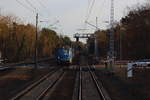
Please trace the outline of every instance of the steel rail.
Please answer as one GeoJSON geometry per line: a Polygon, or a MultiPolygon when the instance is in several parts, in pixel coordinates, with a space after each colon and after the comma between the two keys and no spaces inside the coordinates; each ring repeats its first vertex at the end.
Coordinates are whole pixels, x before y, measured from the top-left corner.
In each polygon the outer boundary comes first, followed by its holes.
{"type": "Polygon", "coordinates": [[[0,67],[0,71],[7,70],[8,69],[12,69],[9,67],[0,67]]]}
{"type": "Polygon", "coordinates": [[[43,91],[36,99],[37,100],[42,100],[47,92],[51,89],[50,88],[54,87],[58,81],[64,77],[64,73],[66,72],[62,72],[56,80],[43,91]]]}
{"type": "Polygon", "coordinates": [[[79,79],[79,89],[78,94],[79,92],[78,97],[79,95],[78,100],[82,100],[82,68],[80,66],[79,79]]]}
{"type": "Polygon", "coordinates": [[[49,73],[43,77],[39,80],[28,87],[23,91],[21,92],[17,95],[11,99],[9,100],[18,100],[30,91],[37,86],[41,84],[39,83],[41,83],[47,79],[49,77],[59,70],[61,69],[57,69],[49,73]]]}
{"type": "Polygon", "coordinates": [[[97,78],[96,80],[96,75],[92,72],[90,67],[88,67],[89,71],[93,81],[94,81],[94,83],[100,96],[102,100],[107,100],[107,99],[104,94],[102,90],[99,85],[97,78]]]}
{"type": "MultiPolygon", "coordinates": [[[[0,68],[0,71],[3,71],[9,69],[15,68],[15,66],[19,66],[23,65],[34,64],[34,62],[32,61],[20,61],[22,62],[14,63],[2,64],[0,68]]],[[[52,60],[52,58],[46,58],[38,60],[38,62],[49,61],[47,60],[52,60]]]]}

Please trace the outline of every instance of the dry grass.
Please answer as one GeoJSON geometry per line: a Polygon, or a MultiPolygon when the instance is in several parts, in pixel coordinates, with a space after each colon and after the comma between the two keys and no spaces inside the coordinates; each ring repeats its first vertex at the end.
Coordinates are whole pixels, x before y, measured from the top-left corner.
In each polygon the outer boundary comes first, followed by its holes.
{"type": "MultiPolygon", "coordinates": [[[[104,81],[106,85],[106,87],[111,87],[107,89],[109,90],[109,91],[111,95],[115,97],[115,99],[113,100],[124,100],[123,98],[126,98],[123,96],[128,95],[129,95],[131,99],[130,100],[150,100],[150,68],[134,68],[133,71],[133,77],[131,78],[127,78],[127,65],[117,65],[113,68],[115,73],[113,74],[108,74],[108,70],[102,70],[100,74],[102,74],[103,75],[100,75],[100,79],[103,76],[104,78],[104,81]],[[117,99],[119,97],[122,99],[117,99]],[[101,73],[104,73],[104,77],[103,74],[101,73]],[[106,71],[106,75],[105,73],[106,71]]],[[[99,64],[99,68],[104,69],[103,64],[101,67],[99,64]]],[[[129,99],[125,99],[125,100],[129,100],[129,99]]]]}
{"type": "Polygon", "coordinates": [[[18,68],[16,69],[11,71],[3,75],[0,75],[0,100],[8,100],[19,92],[21,91],[27,87],[34,82],[38,80],[43,76],[49,72],[51,70],[44,68],[46,69],[41,69],[33,70],[30,68],[18,68]],[[2,98],[4,99],[1,99],[2,98]]]}
{"type": "Polygon", "coordinates": [[[27,80],[31,77],[29,73],[30,71],[31,73],[31,69],[23,68],[18,68],[20,69],[15,69],[17,70],[13,71],[10,73],[0,77],[0,80],[9,80],[7,79],[12,80],[27,80]]]}
{"type": "Polygon", "coordinates": [[[124,80],[127,79],[127,65],[115,65],[114,70],[116,75],[120,77],[122,77],[120,78],[124,80]]]}
{"type": "Polygon", "coordinates": [[[134,95],[141,98],[144,98],[144,100],[150,100],[150,69],[148,68],[134,68],[133,71],[133,77],[131,78],[127,78],[127,64],[125,67],[125,65],[121,67],[119,66],[117,66],[113,69],[115,69],[115,74],[121,78],[119,79],[124,81],[124,83],[129,84],[131,91],[133,94],[134,95]]]}

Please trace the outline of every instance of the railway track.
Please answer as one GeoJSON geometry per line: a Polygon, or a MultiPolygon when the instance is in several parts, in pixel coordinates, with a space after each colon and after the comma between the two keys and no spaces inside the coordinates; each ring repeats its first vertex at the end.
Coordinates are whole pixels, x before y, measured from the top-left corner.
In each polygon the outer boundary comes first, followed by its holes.
{"type": "Polygon", "coordinates": [[[4,71],[5,70],[10,69],[10,67],[0,67],[0,71],[4,71]]]}
{"type": "Polygon", "coordinates": [[[72,100],[72,96],[74,88],[75,79],[76,75],[76,71],[72,70],[73,71],[69,70],[67,72],[66,70],[64,75],[60,80],[60,81],[56,83],[56,85],[47,92],[44,97],[43,100],[72,100]]]}
{"type": "Polygon", "coordinates": [[[72,72],[65,71],[62,69],[56,70],[48,74],[41,79],[37,82],[33,84],[29,87],[17,95],[13,98],[10,100],[72,100],[70,99],[75,100],[111,100],[111,99],[104,88],[102,84],[97,80],[96,76],[91,67],[86,67],[86,70],[83,70],[81,66],[80,69],[76,72],[73,74],[72,73],[72,72]],[[72,76],[70,75],[74,75],[72,77],[68,77],[68,76],[72,76]],[[71,86],[75,85],[75,88],[71,86]],[[69,81],[73,80],[72,81],[72,82],[69,81]],[[77,84],[74,84],[75,82],[77,84]],[[76,80],[75,78],[76,75],[76,80]],[[70,93],[71,91],[72,93],[70,93]],[[69,95],[69,99],[68,97],[69,95]],[[70,74],[67,74],[68,73],[70,74]],[[72,95],[73,94],[73,97],[72,95]]]}
{"type": "Polygon", "coordinates": [[[65,72],[61,69],[57,69],[57,70],[51,72],[42,78],[38,81],[33,84],[17,95],[10,100],[42,100],[47,91],[55,85],[59,80],[60,79],[63,77],[64,73],[65,72]]]}
{"type": "Polygon", "coordinates": [[[78,95],[78,100],[111,100],[111,99],[106,91],[103,86],[102,83],[100,83],[97,79],[95,73],[91,70],[94,68],[89,67],[88,66],[86,71],[81,70],[83,69],[81,67],[80,69],[79,76],[79,80],[78,84],[79,82],[78,95]]]}
{"type": "MultiPolygon", "coordinates": [[[[16,67],[17,66],[25,65],[34,64],[35,63],[34,60],[25,60],[27,61],[22,61],[17,63],[13,63],[3,64],[0,65],[0,71],[3,71],[8,69],[12,69],[16,67]]],[[[42,58],[44,59],[39,59],[38,62],[51,61],[53,61],[53,58],[42,58]]]]}

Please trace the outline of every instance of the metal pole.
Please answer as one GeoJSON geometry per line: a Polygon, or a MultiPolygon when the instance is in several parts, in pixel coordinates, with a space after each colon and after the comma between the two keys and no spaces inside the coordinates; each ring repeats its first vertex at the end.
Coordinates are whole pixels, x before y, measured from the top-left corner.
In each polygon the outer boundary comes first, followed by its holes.
{"type": "Polygon", "coordinates": [[[38,37],[38,12],[36,15],[36,29],[35,42],[35,68],[37,68],[37,62],[38,64],[37,59],[38,61],[37,54],[37,47],[38,43],[37,45],[38,37]]]}
{"type": "Polygon", "coordinates": [[[2,14],[1,8],[0,7],[0,17],[2,14]]]}
{"type": "MultiPolygon", "coordinates": [[[[95,54],[96,58],[98,55],[98,51],[97,46],[98,48],[97,41],[97,34],[95,34],[95,54]]],[[[98,31],[98,17],[96,17],[96,31],[98,31]]]]}
{"type": "MultiPolygon", "coordinates": [[[[120,33],[120,63],[122,59],[122,33],[120,33]]],[[[121,68],[121,63],[120,66],[121,68]]]]}
{"type": "Polygon", "coordinates": [[[98,17],[96,17],[96,32],[98,29],[98,17]]]}
{"type": "Polygon", "coordinates": [[[95,36],[95,55],[97,58],[97,44],[96,33],[95,36]]]}
{"type": "Polygon", "coordinates": [[[114,24],[113,26],[114,22],[114,0],[111,0],[111,4],[110,17],[110,24],[111,28],[110,33],[110,53],[109,57],[110,55],[110,61],[109,59],[110,63],[110,66],[113,70],[114,64],[114,29],[113,28],[114,24]]]}

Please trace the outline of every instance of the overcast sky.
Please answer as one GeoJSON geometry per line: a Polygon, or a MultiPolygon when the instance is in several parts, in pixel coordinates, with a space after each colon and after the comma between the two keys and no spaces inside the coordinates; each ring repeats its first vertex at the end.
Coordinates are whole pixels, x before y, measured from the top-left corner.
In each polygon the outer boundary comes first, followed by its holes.
{"type": "MultiPolygon", "coordinates": [[[[50,27],[50,25],[54,23],[58,20],[60,22],[55,25],[53,25],[59,28],[54,30],[64,35],[69,35],[67,36],[73,37],[73,34],[78,33],[76,32],[81,33],[82,31],[77,30],[85,27],[85,23],[84,22],[89,11],[89,9],[93,0],[27,0],[30,1],[31,2],[33,6],[37,8],[39,13],[40,13],[39,20],[45,21],[49,20],[49,22],[41,23],[38,24],[42,27],[43,26],[50,27]]],[[[22,6],[15,0],[1,0],[0,3],[1,13],[4,14],[12,14],[19,17],[23,21],[27,23],[30,23],[35,24],[35,13],[28,9],[22,6]]],[[[109,24],[103,22],[105,21],[109,21],[110,13],[110,0],[95,0],[95,4],[94,5],[91,13],[88,20],[90,23],[95,24],[96,22],[95,20],[97,16],[98,18],[98,26],[102,29],[106,28],[108,25],[109,24]]],[[[139,5],[143,4],[147,0],[114,0],[115,4],[115,20],[118,21],[124,16],[126,15],[128,10],[126,9],[129,7],[133,7],[138,4],[139,5]]],[[[32,9],[30,5],[26,2],[26,0],[17,0],[19,1],[29,8],[32,9]]],[[[94,30],[94,28],[88,25],[87,24],[87,28],[90,29],[88,32],[93,32],[94,30]]]]}

